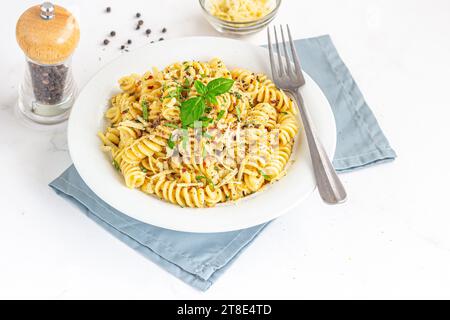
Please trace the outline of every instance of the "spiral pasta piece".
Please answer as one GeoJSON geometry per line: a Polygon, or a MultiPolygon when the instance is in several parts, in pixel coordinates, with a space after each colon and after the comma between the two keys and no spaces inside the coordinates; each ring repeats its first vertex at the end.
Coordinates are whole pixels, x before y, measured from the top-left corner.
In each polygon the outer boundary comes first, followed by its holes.
{"type": "Polygon", "coordinates": [[[139,166],[119,160],[120,162],[120,170],[124,177],[126,186],[131,189],[138,188],[142,186],[144,184],[145,180],[145,174],[139,166]]]}
{"type": "Polygon", "coordinates": [[[139,80],[139,75],[134,74],[132,75],[126,76],[119,79],[119,85],[122,91],[131,95],[135,93],[138,89],[140,83],[139,80]]]}
{"type": "Polygon", "coordinates": [[[279,117],[278,121],[278,125],[280,132],[280,144],[282,145],[286,145],[290,143],[295,137],[297,134],[299,129],[298,124],[298,122],[295,116],[291,114],[287,113],[285,114],[281,114],[279,117]]]}
{"type": "Polygon", "coordinates": [[[280,147],[274,154],[271,161],[268,163],[264,169],[264,174],[270,177],[270,179],[274,180],[278,179],[282,176],[284,168],[285,168],[290,157],[292,150],[292,146],[288,145],[280,147]]]}
{"type": "Polygon", "coordinates": [[[256,99],[260,104],[261,102],[268,103],[275,107],[278,112],[289,112],[295,114],[298,112],[291,98],[288,97],[284,91],[274,88],[264,86],[259,89],[256,99]]]}
{"type": "Polygon", "coordinates": [[[254,125],[261,126],[265,127],[270,130],[275,128],[277,123],[277,112],[273,106],[267,103],[259,103],[253,108],[251,110],[246,120],[247,123],[254,125]]]}

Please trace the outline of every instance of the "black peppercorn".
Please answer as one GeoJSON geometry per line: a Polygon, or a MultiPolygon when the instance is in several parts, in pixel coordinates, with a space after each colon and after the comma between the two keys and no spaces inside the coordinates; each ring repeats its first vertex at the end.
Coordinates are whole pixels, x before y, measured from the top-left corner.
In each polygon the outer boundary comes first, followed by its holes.
{"type": "Polygon", "coordinates": [[[119,48],[122,50],[126,49],[125,48],[125,45],[123,45],[119,48]]]}
{"type": "Polygon", "coordinates": [[[111,7],[107,7],[106,10],[107,13],[110,13],[111,11],[111,7]]]}
{"type": "Polygon", "coordinates": [[[137,25],[136,28],[136,30],[140,30],[140,25],[137,25]]]}
{"type": "Polygon", "coordinates": [[[151,29],[147,29],[146,32],[147,35],[150,35],[151,33],[151,29]]]}
{"type": "Polygon", "coordinates": [[[162,33],[166,33],[167,31],[166,27],[165,29],[164,27],[162,30],[162,33]]]}
{"type": "Polygon", "coordinates": [[[165,39],[161,37],[160,39],[159,37],[159,41],[163,41],[165,39]]]}
{"type": "Polygon", "coordinates": [[[108,39],[104,39],[103,43],[104,45],[108,45],[109,44],[109,40],[108,39]]]}
{"type": "Polygon", "coordinates": [[[140,18],[141,16],[141,14],[140,13],[136,13],[136,18],[140,18]]]}
{"type": "Polygon", "coordinates": [[[132,40],[130,38],[127,42],[127,44],[130,44],[128,45],[132,44],[132,40]]]}
{"type": "Polygon", "coordinates": [[[111,37],[113,37],[117,34],[116,33],[115,31],[111,31],[110,34],[111,37]]]}

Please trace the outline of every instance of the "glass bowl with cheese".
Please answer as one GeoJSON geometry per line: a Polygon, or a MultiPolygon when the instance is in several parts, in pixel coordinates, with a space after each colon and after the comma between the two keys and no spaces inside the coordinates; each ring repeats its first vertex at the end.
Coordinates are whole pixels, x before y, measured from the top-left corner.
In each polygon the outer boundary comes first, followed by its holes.
{"type": "Polygon", "coordinates": [[[266,27],[275,17],[281,4],[281,0],[199,0],[199,2],[205,17],[214,28],[221,33],[237,35],[244,35],[254,33],[259,31],[266,27]]]}

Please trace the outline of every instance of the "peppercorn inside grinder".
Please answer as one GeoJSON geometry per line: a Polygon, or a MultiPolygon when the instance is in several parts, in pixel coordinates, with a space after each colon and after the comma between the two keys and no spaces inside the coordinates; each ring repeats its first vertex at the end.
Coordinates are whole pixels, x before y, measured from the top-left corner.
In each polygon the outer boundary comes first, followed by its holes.
{"type": "Polygon", "coordinates": [[[19,108],[25,116],[36,122],[44,124],[54,124],[67,120],[76,95],[76,89],[71,70],[71,57],[79,42],[80,32],[77,21],[71,13],[62,7],[46,2],[41,5],[34,6],[25,11],[17,22],[16,31],[17,42],[26,55],[26,66],[24,79],[19,91],[19,108]]]}

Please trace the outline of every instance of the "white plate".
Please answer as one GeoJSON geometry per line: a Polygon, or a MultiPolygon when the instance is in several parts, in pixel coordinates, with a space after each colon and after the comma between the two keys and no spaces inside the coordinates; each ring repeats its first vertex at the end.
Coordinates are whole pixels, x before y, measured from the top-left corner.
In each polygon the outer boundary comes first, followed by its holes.
{"type": "MultiPolygon", "coordinates": [[[[272,185],[262,192],[233,204],[204,209],[182,208],[145,194],[138,190],[131,190],[126,187],[120,174],[113,168],[108,157],[100,149],[101,143],[96,134],[105,127],[104,114],[111,96],[118,91],[117,81],[121,76],[133,73],[142,73],[154,66],[161,68],[177,61],[194,60],[207,61],[214,57],[222,58],[228,68],[239,67],[271,75],[267,50],[244,42],[224,38],[204,37],[193,37],[160,42],[124,55],[101,70],[85,87],[78,97],[70,117],[68,129],[68,140],[71,157],[81,177],[97,196],[116,209],[133,218],[159,227],[188,232],[222,232],[241,229],[261,224],[276,218],[290,210],[312,193],[316,186],[305,136],[303,131],[297,139],[298,146],[292,157],[295,161],[289,168],[287,176],[272,185]]],[[[306,85],[301,89],[305,102],[310,112],[320,138],[329,155],[334,155],[336,140],[336,131],[334,117],[326,98],[314,81],[306,74],[306,85]]]]}

